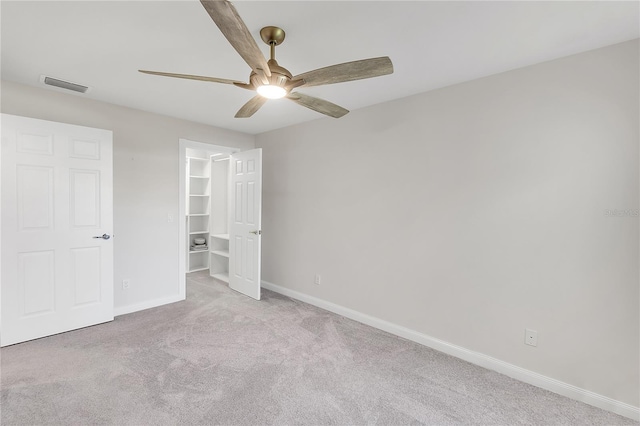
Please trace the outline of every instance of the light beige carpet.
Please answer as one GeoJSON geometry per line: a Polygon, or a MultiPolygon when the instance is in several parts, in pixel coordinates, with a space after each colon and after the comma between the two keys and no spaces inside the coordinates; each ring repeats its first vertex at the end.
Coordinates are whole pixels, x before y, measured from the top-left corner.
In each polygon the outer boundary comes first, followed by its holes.
{"type": "Polygon", "coordinates": [[[261,302],[240,295],[201,273],[189,276],[187,301],[119,317],[113,322],[1,349],[1,425],[32,425],[39,424],[78,425],[105,424],[124,425],[235,425],[299,424],[316,425],[407,425],[411,424],[556,425],[628,425],[636,422],[537,388],[311,306],[268,291],[261,302]]]}

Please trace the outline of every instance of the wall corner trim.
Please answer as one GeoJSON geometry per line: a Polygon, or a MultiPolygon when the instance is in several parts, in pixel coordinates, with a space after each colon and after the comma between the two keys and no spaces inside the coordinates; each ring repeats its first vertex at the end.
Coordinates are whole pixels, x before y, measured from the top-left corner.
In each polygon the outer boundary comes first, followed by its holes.
{"type": "Polygon", "coordinates": [[[418,332],[413,330],[324,300],[262,280],[262,288],[287,296],[370,326],[461,359],[474,364],[500,373],[521,381],[578,401],[621,415],[640,422],[640,408],[560,381],[480,353],[447,342],[418,332]]]}
{"type": "Polygon", "coordinates": [[[144,310],[157,307],[168,304],[185,300],[185,297],[180,295],[176,295],[167,297],[146,301],[139,303],[114,308],[114,317],[144,310]]]}

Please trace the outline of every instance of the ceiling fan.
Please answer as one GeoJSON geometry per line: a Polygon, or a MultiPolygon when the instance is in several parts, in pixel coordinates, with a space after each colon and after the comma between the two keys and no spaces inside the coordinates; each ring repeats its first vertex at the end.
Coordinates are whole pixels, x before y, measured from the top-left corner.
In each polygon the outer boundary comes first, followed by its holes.
{"type": "Polygon", "coordinates": [[[142,70],[138,72],[155,75],[230,84],[259,93],[248,101],[236,114],[235,118],[249,118],[269,99],[286,98],[298,104],[320,113],[336,118],[342,117],[350,111],[328,101],[304,94],[293,90],[305,87],[324,85],[370,78],[393,73],[393,66],[389,57],[382,57],[366,59],[329,66],[293,76],[289,71],[278,64],[275,58],[275,48],[285,40],[285,33],[280,27],[268,26],[261,29],[260,34],[263,41],[270,46],[270,60],[266,60],[232,3],[226,0],[201,0],[202,5],[232,46],[252,69],[248,83],[232,80],[212,77],[142,70]]]}

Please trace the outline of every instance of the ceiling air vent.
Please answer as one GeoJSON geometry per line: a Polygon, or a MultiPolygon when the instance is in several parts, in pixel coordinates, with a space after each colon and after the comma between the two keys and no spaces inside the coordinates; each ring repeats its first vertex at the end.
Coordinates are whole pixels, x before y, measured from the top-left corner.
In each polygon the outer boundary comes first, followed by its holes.
{"type": "Polygon", "coordinates": [[[74,83],[47,76],[41,76],[41,80],[44,84],[60,88],[77,92],[84,93],[89,89],[89,87],[74,83]]]}

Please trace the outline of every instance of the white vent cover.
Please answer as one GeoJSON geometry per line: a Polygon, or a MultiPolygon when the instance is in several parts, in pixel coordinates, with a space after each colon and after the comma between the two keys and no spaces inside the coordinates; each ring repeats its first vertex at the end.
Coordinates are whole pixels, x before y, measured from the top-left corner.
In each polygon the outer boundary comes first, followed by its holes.
{"type": "Polygon", "coordinates": [[[89,89],[89,87],[59,79],[52,77],[41,75],[40,78],[40,82],[44,84],[64,89],[82,93],[86,93],[89,89]]]}

